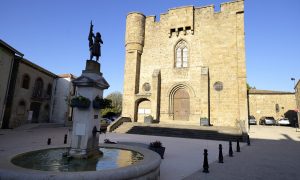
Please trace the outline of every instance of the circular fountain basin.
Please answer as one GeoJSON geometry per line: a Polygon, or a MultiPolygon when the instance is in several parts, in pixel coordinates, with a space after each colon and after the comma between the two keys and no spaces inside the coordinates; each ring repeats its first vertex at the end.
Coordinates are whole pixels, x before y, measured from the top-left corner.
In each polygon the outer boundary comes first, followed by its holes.
{"type": "Polygon", "coordinates": [[[113,169],[128,166],[136,163],[143,160],[143,155],[139,153],[134,151],[114,148],[100,148],[98,149],[104,153],[89,159],[80,159],[64,157],[63,156],[64,153],[68,152],[68,148],[55,148],[51,149],[46,149],[34,151],[29,152],[18,155],[11,160],[12,164],[25,168],[46,171],[68,172],[87,171],[99,171],[109,169],[113,169]]]}
{"type": "Polygon", "coordinates": [[[133,146],[118,144],[101,144],[100,147],[104,154],[100,157],[87,160],[83,159],[69,160],[75,162],[71,166],[65,166],[69,163],[61,159],[61,154],[66,151],[65,148],[61,148],[43,149],[24,153],[14,156],[11,161],[16,167],[4,170],[0,169],[0,173],[1,177],[11,179],[19,179],[17,178],[26,179],[159,179],[161,158],[157,153],[144,148],[133,146]],[[31,163],[28,161],[33,160],[31,163]],[[49,163],[45,163],[46,160],[49,163]]]}

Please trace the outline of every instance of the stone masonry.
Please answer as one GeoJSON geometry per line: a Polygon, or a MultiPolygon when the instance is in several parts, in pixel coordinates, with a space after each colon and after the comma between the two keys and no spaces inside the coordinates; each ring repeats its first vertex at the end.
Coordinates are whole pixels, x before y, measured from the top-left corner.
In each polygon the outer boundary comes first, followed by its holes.
{"type": "Polygon", "coordinates": [[[259,119],[263,116],[272,116],[276,119],[283,117],[286,112],[290,110],[295,110],[296,108],[295,93],[290,92],[270,91],[266,90],[262,90],[250,89],[249,92],[249,107],[250,115],[253,115],[259,122],[259,119]]]}
{"type": "Polygon", "coordinates": [[[125,42],[126,52],[122,117],[130,117],[133,122],[144,122],[144,116],[150,115],[161,123],[182,124],[199,125],[201,118],[208,118],[213,126],[240,126],[239,122],[246,126],[248,118],[246,80],[245,50],[244,41],[244,1],[240,0],[221,4],[221,12],[215,12],[213,5],[202,7],[187,6],[169,9],[168,12],[160,15],[160,21],[156,21],[156,16],[146,16],[137,12],[128,13],[126,24],[126,38],[125,42]]]}
{"type": "Polygon", "coordinates": [[[295,87],[295,93],[296,99],[297,109],[298,121],[299,126],[300,124],[300,111],[299,113],[300,109],[300,81],[299,79],[295,87]]]}

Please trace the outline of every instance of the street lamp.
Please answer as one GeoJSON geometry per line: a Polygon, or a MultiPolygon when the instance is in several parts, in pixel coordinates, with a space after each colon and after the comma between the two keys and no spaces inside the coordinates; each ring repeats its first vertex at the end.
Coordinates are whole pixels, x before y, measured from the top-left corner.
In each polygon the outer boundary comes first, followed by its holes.
{"type": "Polygon", "coordinates": [[[291,78],[292,81],[294,81],[294,87],[292,88],[295,88],[295,78],[291,78]]]}

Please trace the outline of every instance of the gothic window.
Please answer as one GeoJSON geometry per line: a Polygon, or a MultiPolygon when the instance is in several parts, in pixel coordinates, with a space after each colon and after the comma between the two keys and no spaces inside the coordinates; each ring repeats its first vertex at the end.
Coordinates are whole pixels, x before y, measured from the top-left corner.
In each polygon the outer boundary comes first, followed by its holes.
{"type": "Polygon", "coordinates": [[[41,98],[42,97],[43,85],[43,80],[40,78],[39,78],[35,81],[33,93],[33,97],[41,98]]]}
{"type": "Polygon", "coordinates": [[[30,79],[29,75],[25,74],[22,79],[22,88],[27,89],[29,89],[30,79]]]}
{"type": "Polygon", "coordinates": [[[175,62],[176,60],[175,64],[175,67],[178,68],[188,67],[188,50],[187,43],[185,41],[181,40],[180,43],[179,41],[175,48],[175,57],[176,55],[175,62]]]}

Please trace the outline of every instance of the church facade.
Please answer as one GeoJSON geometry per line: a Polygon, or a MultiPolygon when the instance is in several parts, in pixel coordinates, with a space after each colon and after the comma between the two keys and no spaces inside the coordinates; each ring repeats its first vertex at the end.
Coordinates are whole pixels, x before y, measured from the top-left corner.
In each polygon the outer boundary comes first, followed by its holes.
{"type": "Polygon", "coordinates": [[[144,117],[151,115],[153,119],[161,123],[180,124],[199,125],[201,119],[208,119],[208,124],[216,126],[247,126],[248,115],[247,102],[246,71],[244,37],[244,1],[235,1],[221,4],[220,12],[215,12],[214,6],[198,7],[190,6],[174,8],[160,15],[161,20],[157,21],[155,16],[146,16],[137,12],[129,13],[126,20],[126,37],[125,42],[126,54],[124,80],[124,87],[122,117],[128,117],[134,122],[144,122],[144,117]]]}

